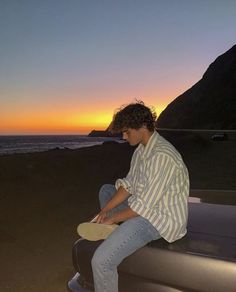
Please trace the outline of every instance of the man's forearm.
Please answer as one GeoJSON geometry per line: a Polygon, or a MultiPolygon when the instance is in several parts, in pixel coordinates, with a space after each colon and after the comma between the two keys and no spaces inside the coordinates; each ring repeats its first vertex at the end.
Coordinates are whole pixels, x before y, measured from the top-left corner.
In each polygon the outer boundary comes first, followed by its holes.
{"type": "Polygon", "coordinates": [[[103,207],[101,211],[103,212],[107,212],[114,208],[127,199],[130,195],[121,185],[117,191],[110,201],[103,207]]]}

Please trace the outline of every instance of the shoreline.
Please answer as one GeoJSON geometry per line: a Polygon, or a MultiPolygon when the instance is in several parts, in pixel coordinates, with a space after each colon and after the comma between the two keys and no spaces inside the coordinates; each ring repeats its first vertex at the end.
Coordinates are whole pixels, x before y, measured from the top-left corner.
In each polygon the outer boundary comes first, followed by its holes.
{"type": "Polygon", "coordinates": [[[118,143],[122,142],[120,138],[116,137],[93,137],[78,135],[32,135],[30,136],[0,136],[0,156],[29,153],[35,153],[48,151],[53,150],[62,150],[67,149],[74,150],[86,147],[89,147],[109,142],[114,142],[114,141],[118,143]]]}

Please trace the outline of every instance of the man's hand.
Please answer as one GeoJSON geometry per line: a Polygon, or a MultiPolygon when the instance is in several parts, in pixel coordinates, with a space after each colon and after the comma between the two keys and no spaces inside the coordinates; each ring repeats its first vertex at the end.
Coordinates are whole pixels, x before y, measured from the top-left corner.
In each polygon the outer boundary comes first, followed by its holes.
{"type": "Polygon", "coordinates": [[[97,215],[96,220],[93,221],[97,223],[108,224],[116,224],[120,222],[123,222],[131,218],[139,216],[139,214],[134,211],[129,207],[126,208],[118,212],[116,212],[110,217],[107,216],[107,212],[103,211],[102,211],[97,215]]]}
{"type": "Polygon", "coordinates": [[[108,219],[107,214],[107,212],[103,211],[102,211],[97,215],[96,222],[97,223],[102,223],[106,224],[108,223],[104,223],[105,219],[108,219]]]}
{"type": "Polygon", "coordinates": [[[104,224],[114,224],[114,222],[111,217],[107,217],[107,213],[103,211],[101,211],[98,215],[97,214],[91,222],[95,222],[99,224],[101,223],[104,224]]]}
{"type": "Polygon", "coordinates": [[[110,225],[114,224],[114,222],[111,217],[108,217],[104,218],[105,219],[101,222],[102,224],[106,224],[110,225]]]}
{"type": "Polygon", "coordinates": [[[105,224],[112,224],[121,222],[132,217],[137,216],[137,214],[129,209],[128,207],[127,209],[112,215],[112,217],[107,216],[109,211],[113,209],[129,197],[130,195],[121,185],[115,194],[110,201],[109,201],[92,221],[93,222],[105,224]]]}

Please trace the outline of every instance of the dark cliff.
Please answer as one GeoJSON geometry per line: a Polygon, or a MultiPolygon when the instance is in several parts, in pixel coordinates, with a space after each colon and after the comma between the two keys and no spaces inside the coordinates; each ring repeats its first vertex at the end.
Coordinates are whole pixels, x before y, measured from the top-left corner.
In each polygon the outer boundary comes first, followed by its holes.
{"type": "Polygon", "coordinates": [[[157,128],[190,129],[236,129],[236,44],[232,48],[225,53],[221,55],[210,65],[200,81],[198,82],[168,105],[166,109],[161,113],[157,121],[157,128]]]}

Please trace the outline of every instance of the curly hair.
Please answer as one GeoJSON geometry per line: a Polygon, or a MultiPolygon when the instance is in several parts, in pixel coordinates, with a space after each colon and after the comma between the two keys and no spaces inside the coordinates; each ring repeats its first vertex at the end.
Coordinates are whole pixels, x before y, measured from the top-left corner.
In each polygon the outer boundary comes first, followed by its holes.
{"type": "Polygon", "coordinates": [[[132,103],[126,106],[122,106],[113,116],[113,120],[110,127],[113,133],[114,132],[120,132],[124,129],[130,128],[134,129],[138,129],[142,127],[142,126],[146,126],[149,131],[154,131],[155,127],[156,115],[155,111],[153,108],[149,108],[141,101],[137,101],[136,103],[132,103]]]}

